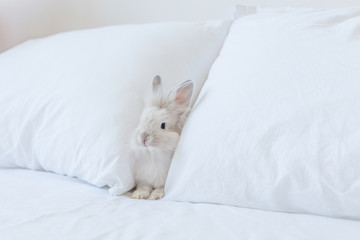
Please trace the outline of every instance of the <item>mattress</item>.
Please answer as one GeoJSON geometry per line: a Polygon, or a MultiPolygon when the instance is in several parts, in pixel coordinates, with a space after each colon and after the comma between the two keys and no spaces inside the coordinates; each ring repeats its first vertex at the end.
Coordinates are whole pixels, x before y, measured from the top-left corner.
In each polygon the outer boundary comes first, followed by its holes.
{"type": "Polygon", "coordinates": [[[268,239],[280,240],[299,239],[311,240],[316,239],[360,239],[360,221],[355,221],[300,214],[291,214],[265,211],[220,205],[165,201],[135,200],[126,195],[117,197],[109,195],[105,189],[100,189],[75,179],[50,173],[16,169],[0,169],[0,239],[158,239],[268,239]]]}

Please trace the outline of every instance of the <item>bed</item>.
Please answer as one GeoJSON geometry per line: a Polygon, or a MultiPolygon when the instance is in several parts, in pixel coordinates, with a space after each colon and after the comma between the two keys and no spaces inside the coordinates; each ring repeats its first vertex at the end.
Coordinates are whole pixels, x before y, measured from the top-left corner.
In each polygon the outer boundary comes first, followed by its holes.
{"type": "Polygon", "coordinates": [[[2,239],[166,239],[308,239],[358,239],[360,232],[360,223],[356,221],[338,219],[300,214],[294,214],[280,213],[212,204],[201,204],[167,201],[152,201],[131,199],[128,194],[119,197],[109,196],[106,190],[93,187],[78,180],[55,174],[25,170],[7,169],[2,169],[0,174],[1,190],[1,200],[0,231],[2,239]]]}
{"type": "Polygon", "coordinates": [[[28,1],[24,3],[9,0],[0,2],[0,132],[0,239],[253,239],[360,240],[360,110],[359,60],[360,52],[360,6],[356,0],[341,1],[293,2],[289,5],[286,1],[178,1],[174,3],[159,1],[80,1],[28,1]],[[136,127],[150,92],[152,77],[161,74],[164,90],[169,91],[188,79],[194,80],[192,108],[173,157],[165,187],[165,197],[159,200],[131,199],[134,189],[133,164],[129,159],[129,136],[136,127]]]}

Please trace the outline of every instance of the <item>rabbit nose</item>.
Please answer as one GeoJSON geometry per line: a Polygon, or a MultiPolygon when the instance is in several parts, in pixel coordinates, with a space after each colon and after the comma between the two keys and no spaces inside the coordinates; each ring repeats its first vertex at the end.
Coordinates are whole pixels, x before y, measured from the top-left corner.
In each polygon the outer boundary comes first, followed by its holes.
{"type": "Polygon", "coordinates": [[[141,135],[142,139],[147,139],[149,137],[149,133],[145,132],[144,131],[141,135]]]}
{"type": "Polygon", "coordinates": [[[146,143],[149,138],[149,134],[147,133],[142,133],[142,137],[143,143],[146,147],[146,143]]]}

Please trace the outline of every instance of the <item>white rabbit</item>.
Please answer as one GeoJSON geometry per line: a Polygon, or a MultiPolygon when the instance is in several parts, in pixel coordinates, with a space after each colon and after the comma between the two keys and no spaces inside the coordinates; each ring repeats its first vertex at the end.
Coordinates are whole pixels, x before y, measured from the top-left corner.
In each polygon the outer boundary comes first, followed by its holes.
{"type": "Polygon", "coordinates": [[[136,190],[132,193],[132,198],[157,200],[164,196],[164,186],[173,154],[178,142],[180,134],[188,114],[190,111],[189,105],[193,91],[193,82],[190,80],[183,83],[175,90],[170,93],[168,97],[163,95],[160,76],[156,76],[153,80],[152,85],[152,102],[143,111],[138,127],[136,128],[130,141],[131,155],[135,163],[134,173],[136,186],[136,190]]]}

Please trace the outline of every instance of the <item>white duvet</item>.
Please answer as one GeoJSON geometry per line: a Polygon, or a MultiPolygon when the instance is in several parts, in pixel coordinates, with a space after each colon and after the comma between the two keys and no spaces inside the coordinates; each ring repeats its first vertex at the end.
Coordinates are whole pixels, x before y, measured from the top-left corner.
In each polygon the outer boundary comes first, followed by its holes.
{"type": "Polygon", "coordinates": [[[118,197],[110,196],[106,190],[100,189],[76,180],[50,173],[38,172],[26,170],[0,169],[0,239],[82,239],[157,239],[225,239],[280,240],[299,239],[310,240],[314,239],[341,240],[360,239],[360,222],[299,214],[290,214],[256,210],[212,204],[200,204],[163,201],[134,200],[125,195],[118,197]]]}

